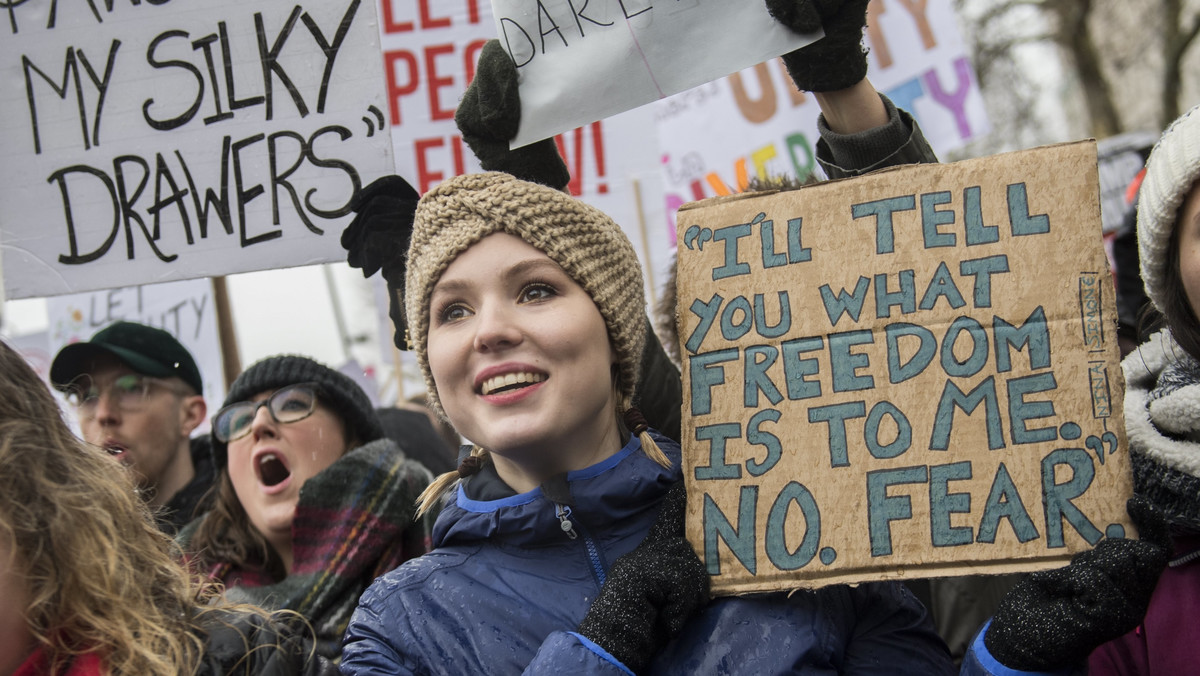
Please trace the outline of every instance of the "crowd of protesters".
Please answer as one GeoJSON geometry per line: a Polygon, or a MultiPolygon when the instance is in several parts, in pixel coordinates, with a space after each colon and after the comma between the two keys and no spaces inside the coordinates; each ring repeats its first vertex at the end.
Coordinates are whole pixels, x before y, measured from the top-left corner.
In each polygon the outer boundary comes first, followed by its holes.
{"type": "MultiPolygon", "coordinates": [[[[679,369],[647,313],[640,262],[622,231],[607,215],[564,192],[570,176],[551,139],[510,151],[520,117],[516,67],[497,41],[490,41],[456,113],[458,128],[486,171],[449,179],[420,197],[400,176],[385,177],[361,190],[342,240],[349,264],[387,280],[397,347],[415,352],[428,397],[403,409],[377,409],[355,380],[305,356],[280,354],[253,364],[238,376],[212,416],[194,359],[170,333],[124,321],[59,351],[48,374],[78,415],[80,437],[69,429],[51,392],[10,347],[0,342],[0,636],[0,676],[46,674],[703,674],[834,673],[857,674],[1171,674],[1191,671],[1195,608],[1200,608],[1200,165],[1200,108],[1169,126],[1148,158],[1138,194],[1136,232],[1144,291],[1165,326],[1125,357],[1125,410],[1136,494],[1127,507],[1140,537],[1106,539],[1061,567],[975,588],[967,577],[939,588],[959,599],[993,587],[992,599],[950,611],[895,581],[713,599],[705,566],[684,536],[679,369]],[[962,647],[951,654],[948,626],[962,647]],[[211,416],[210,433],[193,434],[211,416]]],[[[797,88],[813,93],[821,108],[816,159],[831,179],[902,164],[938,161],[913,118],[871,87],[861,41],[868,0],[825,3],[765,0],[773,17],[797,33],[823,29],[826,38],[782,57],[797,88]]]]}

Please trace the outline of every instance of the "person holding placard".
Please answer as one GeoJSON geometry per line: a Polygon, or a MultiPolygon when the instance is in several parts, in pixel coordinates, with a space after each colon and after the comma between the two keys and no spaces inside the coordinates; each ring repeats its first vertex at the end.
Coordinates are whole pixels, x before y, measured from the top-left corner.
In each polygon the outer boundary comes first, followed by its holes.
{"type": "Polygon", "coordinates": [[[182,530],[178,538],[190,561],[227,587],[229,598],[298,612],[314,626],[319,654],[334,660],[340,656],[342,636],[360,594],[375,577],[428,550],[431,520],[415,516],[415,498],[431,481],[431,473],[388,440],[366,393],[349,377],[306,357],[289,355],[266,358],[247,369],[232,383],[224,406],[212,420],[213,449],[218,473],[213,509],[182,530]]]}
{"type": "MultiPolygon", "coordinates": [[[[639,357],[628,336],[647,333],[640,300],[624,299],[642,286],[632,251],[611,220],[559,192],[568,176],[550,140],[511,152],[507,147],[519,116],[514,67],[495,44],[485,47],[477,75],[458,110],[459,127],[486,169],[501,169],[552,189],[494,174],[451,179],[416,203],[416,193],[397,176],[372,185],[359,197],[355,222],[342,237],[352,263],[369,274],[381,268],[391,288],[398,344],[413,344],[436,403],[472,444],[456,472],[440,477],[423,499],[425,509],[435,508],[443,491],[454,490],[438,521],[434,552],[385,576],[365,594],[347,635],[343,674],[401,673],[630,672],[776,673],[805,667],[846,673],[947,673],[954,670],[921,605],[900,587],[884,583],[708,601],[706,573],[681,531],[686,498],[678,479],[678,446],[653,432],[630,406],[636,392],[679,376],[655,362],[655,344],[639,357]],[[400,249],[409,251],[404,263],[395,260],[400,249]],[[415,223],[410,245],[405,222],[415,223]],[[811,621],[812,611],[832,624],[811,621]],[[399,289],[408,289],[401,309],[399,289]]],[[[830,176],[848,175],[896,163],[935,160],[918,129],[867,83],[860,41],[866,1],[825,4],[828,40],[784,58],[801,88],[822,91],[822,162],[830,176]],[[806,53],[821,65],[806,68],[806,53]]],[[[652,422],[668,421],[679,396],[641,393],[652,422]]],[[[784,1],[771,8],[783,21],[795,20],[784,1]]],[[[1003,663],[982,670],[975,661],[971,673],[1005,673],[1003,663]]]]}
{"type": "Polygon", "coordinates": [[[284,676],[332,673],[335,667],[314,654],[310,627],[295,613],[268,613],[259,608],[233,605],[219,596],[219,589],[184,570],[173,558],[170,538],[158,531],[144,502],[136,495],[130,476],[100,450],[80,441],[68,428],[49,390],[15,350],[0,341],[0,600],[0,675],[129,676],[222,675],[284,676]]]}
{"type": "Polygon", "coordinates": [[[1151,152],[1138,198],[1137,229],[1142,276],[1147,296],[1164,318],[1167,328],[1130,353],[1123,362],[1126,385],[1125,414],[1134,474],[1134,490],[1165,514],[1170,530],[1170,561],[1154,589],[1144,616],[1138,615],[1135,629],[1099,647],[1089,656],[1089,674],[1169,674],[1194,672],[1200,643],[1200,631],[1193,619],[1200,604],[1200,453],[1196,433],[1200,426],[1200,291],[1200,107],[1194,107],[1171,124],[1151,152]]]}
{"type": "MultiPolygon", "coordinates": [[[[874,89],[866,78],[867,58],[861,42],[869,0],[819,3],[791,0],[766,0],[766,7],[781,22],[801,34],[823,29],[827,37],[782,57],[797,87],[814,94],[823,112],[817,121],[821,137],[816,146],[817,161],[831,179],[852,176],[895,165],[938,161],[914,118],[874,89]]],[[[565,190],[571,176],[552,138],[510,150],[510,140],[516,136],[521,116],[516,67],[497,39],[488,41],[482,48],[474,77],[454,115],[460,131],[485,171],[502,171],[522,179],[565,190]]],[[[401,176],[386,176],[361,189],[351,205],[356,217],[340,238],[350,265],[361,269],[367,278],[379,270],[387,283],[390,302],[389,315],[395,325],[394,341],[399,349],[409,350],[401,299],[404,291],[405,259],[413,210],[420,195],[401,176]]],[[[640,406],[651,425],[669,437],[679,440],[682,391],[678,370],[663,349],[647,318],[647,346],[639,373],[640,406]]]]}
{"type": "Polygon", "coordinates": [[[750,673],[778,673],[799,665],[847,672],[952,674],[950,658],[919,603],[898,584],[884,583],[830,587],[812,592],[708,599],[708,574],[682,533],[685,504],[678,444],[656,433],[633,406],[646,337],[642,273],[635,252],[620,228],[601,212],[558,190],[495,172],[450,179],[424,196],[416,208],[405,283],[408,331],[435,405],[472,444],[456,472],[441,476],[422,496],[422,510],[435,510],[450,491],[435,528],[435,550],[381,577],[363,596],[345,638],[343,674],[468,673],[717,673],[733,665],[750,673]]]}

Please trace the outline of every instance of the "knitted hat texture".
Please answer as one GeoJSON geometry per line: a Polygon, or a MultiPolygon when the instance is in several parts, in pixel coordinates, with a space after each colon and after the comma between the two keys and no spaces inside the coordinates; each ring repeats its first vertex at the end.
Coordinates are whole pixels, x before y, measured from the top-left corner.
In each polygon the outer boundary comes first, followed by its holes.
{"type": "Polygon", "coordinates": [[[427,350],[432,290],[448,266],[465,250],[491,233],[506,233],[517,237],[546,254],[589,294],[605,321],[609,339],[618,359],[618,389],[622,396],[633,400],[645,340],[644,295],[641,269],[634,248],[618,225],[601,211],[556,189],[517,179],[507,173],[490,172],[456,177],[444,182],[426,194],[418,203],[407,261],[406,308],[409,333],[435,409],[444,416],[429,367],[427,350]]]}
{"type": "MultiPolygon", "coordinates": [[[[355,437],[362,445],[384,436],[382,427],[371,401],[361,387],[348,376],[307,357],[296,355],[282,355],[261,360],[244,371],[232,384],[222,407],[238,402],[248,400],[260,393],[299,383],[312,382],[318,385],[318,398],[342,419],[348,437],[355,437]]],[[[226,466],[228,445],[212,436],[213,455],[218,471],[226,466]]]]}
{"type": "Polygon", "coordinates": [[[1200,174],[1200,105],[1185,113],[1168,127],[1154,147],[1147,161],[1145,178],[1139,190],[1137,223],[1141,272],[1147,295],[1158,310],[1162,311],[1166,306],[1164,283],[1167,267],[1167,252],[1173,233],[1180,205],[1200,174]]]}

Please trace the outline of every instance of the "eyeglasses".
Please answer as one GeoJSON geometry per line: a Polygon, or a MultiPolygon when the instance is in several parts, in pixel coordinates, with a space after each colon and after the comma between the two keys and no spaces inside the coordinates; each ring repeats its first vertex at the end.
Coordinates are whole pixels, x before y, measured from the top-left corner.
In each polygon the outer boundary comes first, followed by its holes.
{"type": "Polygon", "coordinates": [[[115,407],[126,412],[140,410],[145,404],[151,388],[156,386],[179,392],[171,383],[160,379],[138,374],[126,374],[116,378],[105,386],[98,385],[89,377],[85,376],[71,386],[66,392],[67,401],[76,408],[82,417],[91,418],[95,416],[95,411],[101,396],[106,395],[115,407]]]}
{"type": "Polygon", "coordinates": [[[259,409],[265,407],[276,422],[282,424],[297,422],[310,416],[314,412],[317,399],[317,385],[313,383],[300,383],[279,389],[266,399],[258,402],[248,401],[238,402],[224,407],[214,416],[212,426],[214,436],[219,440],[226,443],[240,438],[248,434],[259,409]]]}

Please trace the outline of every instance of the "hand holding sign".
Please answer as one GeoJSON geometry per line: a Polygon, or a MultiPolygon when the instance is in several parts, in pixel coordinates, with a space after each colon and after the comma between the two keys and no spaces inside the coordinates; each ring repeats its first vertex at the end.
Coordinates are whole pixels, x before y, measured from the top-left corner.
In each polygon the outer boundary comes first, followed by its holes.
{"type": "Polygon", "coordinates": [[[412,232],[413,217],[419,196],[416,190],[400,176],[390,175],[378,179],[356,193],[350,205],[356,215],[342,234],[340,243],[347,251],[347,261],[350,266],[361,269],[365,278],[381,270],[389,292],[389,317],[400,330],[394,332],[393,341],[397,348],[406,350],[402,298],[406,265],[406,255],[412,232]]]}
{"type": "Polygon", "coordinates": [[[1084,661],[1093,649],[1132,630],[1142,621],[1158,579],[1170,556],[1171,546],[1165,518],[1142,497],[1128,500],[1127,510],[1140,531],[1141,539],[1116,538],[1103,540],[1095,548],[1076,555],[1067,567],[1034,573],[1022,581],[1005,596],[984,638],[988,651],[1005,665],[1017,669],[1033,671],[1071,667],[1084,661]]]}
{"type": "Polygon", "coordinates": [[[663,3],[605,0],[584,5],[566,0],[492,0],[498,36],[521,74],[520,90],[524,111],[513,145],[518,147],[689,89],[803,46],[819,35],[801,36],[770,17],[760,0],[685,0],[663,3]],[[679,36],[687,36],[686,44],[700,47],[681,48],[679,36]]]}
{"type": "Polygon", "coordinates": [[[619,558],[611,568],[606,582],[579,627],[579,633],[603,648],[636,673],[644,669],[658,651],[680,631],[687,620],[709,601],[709,579],[704,566],[684,536],[686,497],[684,482],[678,481],[662,501],[660,514],[644,540],[632,551],[619,558]]]}
{"type": "Polygon", "coordinates": [[[521,104],[518,89],[518,74],[515,64],[495,38],[485,44],[481,52],[475,75],[468,87],[455,113],[455,121],[466,142],[486,170],[506,172],[523,179],[560,189],[567,185],[570,178],[567,168],[557,150],[553,138],[544,139],[526,146],[510,150],[509,143],[517,134],[521,116],[521,104]]]}
{"type": "Polygon", "coordinates": [[[861,44],[862,34],[866,21],[868,0],[766,0],[767,10],[776,20],[798,33],[809,33],[823,28],[826,36],[819,41],[783,55],[783,60],[796,86],[803,91],[821,92],[845,89],[862,80],[867,74],[867,55],[861,44]],[[819,13],[819,21],[815,21],[814,13],[819,13]]]}

